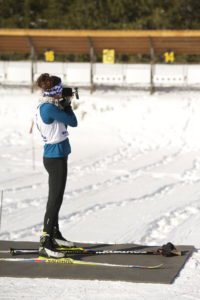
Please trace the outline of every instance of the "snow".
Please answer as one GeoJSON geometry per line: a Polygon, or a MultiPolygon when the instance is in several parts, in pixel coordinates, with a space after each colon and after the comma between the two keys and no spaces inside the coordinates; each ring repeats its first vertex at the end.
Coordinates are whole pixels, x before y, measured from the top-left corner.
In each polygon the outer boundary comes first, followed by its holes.
{"type": "MultiPolygon", "coordinates": [[[[200,101],[198,91],[184,91],[157,92],[153,95],[140,91],[98,91],[91,95],[85,90],[80,90],[80,101],[74,101],[79,122],[79,128],[69,128],[72,151],[69,160],[69,176],[63,205],[60,214],[60,224],[62,232],[68,239],[82,242],[129,243],[133,242],[151,245],[161,245],[169,241],[178,244],[190,244],[200,249],[199,231],[200,223],[200,101]]],[[[0,239],[13,240],[27,240],[38,241],[41,231],[47,195],[47,175],[42,164],[42,142],[35,128],[31,136],[29,130],[39,96],[38,92],[31,94],[28,89],[0,89],[0,114],[1,122],[0,141],[1,145],[0,152],[1,171],[0,176],[0,188],[4,193],[0,239]]],[[[200,250],[197,250],[188,261],[173,285],[168,285],[99,281],[0,278],[0,299],[47,299],[46,293],[48,290],[48,299],[161,299],[200,299],[200,250]]]]}

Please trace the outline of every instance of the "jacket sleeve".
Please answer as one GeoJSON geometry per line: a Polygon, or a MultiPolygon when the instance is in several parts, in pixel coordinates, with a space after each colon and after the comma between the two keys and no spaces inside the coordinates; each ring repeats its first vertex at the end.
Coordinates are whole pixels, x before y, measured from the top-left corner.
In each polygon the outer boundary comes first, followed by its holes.
{"type": "Polygon", "coordinates": [[[77,127],[78,124],[77,119],[72,109],[67,111],[67,112],[61,110],[53,104],[46,103],[41,106],[40,113],[43,120],[45,124],[50,124],[55,120],[63,123],[66,125],[73,127],[77,127]]]}

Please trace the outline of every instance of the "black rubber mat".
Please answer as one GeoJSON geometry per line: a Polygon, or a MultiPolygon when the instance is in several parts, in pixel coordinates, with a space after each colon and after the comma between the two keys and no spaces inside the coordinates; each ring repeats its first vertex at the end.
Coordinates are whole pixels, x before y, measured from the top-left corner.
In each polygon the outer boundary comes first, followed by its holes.
{"type": "MultiPolygon", "coordinates": [[[[25,262],[16,262],[0,261],[0,277],[52,278],[63,279],[99,280],[107,280],[118,281],[152,283],[163,283],[168,284],[172,283],[181,270],[194,249],[194,247],[185,245],[177,246],[176,244],[177,249],[184,252],[182,256],[165,257],[158,255],[131,255],[127,254],[107,255],[101,255],[75,256],[73,258],[85,261],[100,262],[128,265],[132,264],[141,265],[154,265],[163,264],[163,266],[157,269],[132,269],[115,267],[95,266],[60,264],[29,263],[25,262]]],[[[149,247],[140,245],[130,244],[83,244],[77,243],[77,247],[85,247],[97,250],[137,250],[156,249],[159,247],[149,247]]],[[[21,248],[38,248],[38,243],[34,242],[28,242],[4,241],[0,241],[0,250],[9,250],[10,247],[21,248]]],[[[37,255],[21,255],[13,257],[23,257],[24,258],[37,257],[37,255]]],[[[9,253],[0,253],[0,257],[12,257],[9,253]]]]}

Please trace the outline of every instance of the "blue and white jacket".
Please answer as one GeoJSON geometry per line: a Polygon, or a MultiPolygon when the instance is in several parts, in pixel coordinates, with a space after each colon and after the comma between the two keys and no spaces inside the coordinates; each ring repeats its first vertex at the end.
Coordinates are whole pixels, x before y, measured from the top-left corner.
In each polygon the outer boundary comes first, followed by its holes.
{"type": "Polygon", "coordinates": [[[76,127],[77,125],[77,120],[74,113],[71,108],[66,112],[60,109],[55,105],[51,103],[43,103],[38,106],[36,116],[36,123],[45,144],[44,147],[44,157],[54,158],[57,157],[64,157],[68,156],[71,152],[71,147],[69,142],[68,135],[67,126],[76,127]]]}

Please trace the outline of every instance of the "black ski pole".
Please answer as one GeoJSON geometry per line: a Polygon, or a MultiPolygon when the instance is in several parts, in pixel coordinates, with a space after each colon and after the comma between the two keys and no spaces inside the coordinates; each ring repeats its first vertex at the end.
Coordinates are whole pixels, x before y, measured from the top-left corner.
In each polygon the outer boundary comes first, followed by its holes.
{"type": "MultiPolygon", "coordinates": [[[[62,252],[63,252],[67,255],[112,255],[117,254],[144,255],[160,255],[168,257],[173,256],[181,256],[182,252],[177,250],[173,244],[171,243],[166,243],[168,244],[162,246],[162,248],[160,248],[153,250],[103,250],[83,249],[73,249],[71,250],[67,248],[57,248],[62,252]]],[[[33,254],[39,255],[39,250],[37,249],[20,249],[10,248],[10,251],[11,255],[33,254]]]]}

